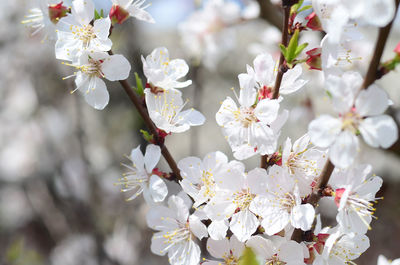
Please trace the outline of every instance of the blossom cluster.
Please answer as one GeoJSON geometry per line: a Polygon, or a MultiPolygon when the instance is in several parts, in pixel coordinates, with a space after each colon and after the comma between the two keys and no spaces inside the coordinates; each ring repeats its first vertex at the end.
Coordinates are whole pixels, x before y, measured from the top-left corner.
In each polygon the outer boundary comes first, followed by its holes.
{"type": "MultiPolygon", "coordinates": [[[[311,7],[315,12],[308,16],[308,25],[298,24],[293,32],[291,44],[281,49],[285,57],[285,64],[276,62],[268,52],[257,55],[252,66],[246,65],[246,72],[238,75],[239,92],[232,88],[235,98],[228,97],[222,101],[215,118],[236,160],[231,160],[221,151],[210,152],[202,158],[192,156],[181,159],[177,164],[181,178],[161,171],[157,167],[162,154],[163,142],[157,141],[148,144],[144,155],[139,146],[131,151],[129,164],[124,164],[128,171],[117,182],[122,191],[129,194],[128,201],[142,194],[149,207],[146,220],[149,227],[156,231],[152,237],[151,250],[155,255],[168,255],[169,262],[174,265],[219,264],[238,264],[246,248],[251,248],[262,264],[296,264],[335,265],[351,263],[369,247],[369,240],[366,234],[374,217],[376,195],[382,184],[382,178],[373,174],[371,165],[356,163],[361,146],[360,138],[371,147],[388,148],[398,139],[398,130],[393,118],[384,113],[392,103],[384,90],[375,84],[363,88],[363,77],[357,71],[350,71],[340,62],[344,45],[356,39],[358,25],[369,24],[383,26],[390,22],[394,15],[394,0],[368,1],[314,0],[311,7]],[[290,113],[283,106],[284,101],[309,84],[304,74],[303,62],[321,64],[310,68],[323,70],[324,84],[334,115],[322,114],[312,121],[303,136],[293,142],[289,137],[282,142],[280,136],[290,113]],[[295,57],[307,46],[295,46],[296,55],[290,55],[292,45],[297,45],[298,29],[321,29],[327,33],[319,48],[305,52],[309,59],[299,60],[295,57]],[[322,227],[316,202],[312,200],[316,194],[327,197],[337,208],[336,227],[322,227]],[[248,170],[243,161],[253,156],[262,156],[266,164],[248,170]],[[335,167],[326,186],[319,187],[321,175],[330,162],[335,167]],[[174,176],[183,191],[170,195],[166,185],[174,176]],[[207,237],[207,253],[201,253],[199,241],[207,237]],[[298,232],[309,233],[307,238],[296,239],[293,235],[298,232]],[[279,96],[273,96],[278,88],[279,96]]],[[[112,25],[121,24],[130,16],[153,24],[154,20],[145,10],[144,1],[131,1],[114,0],[108,16],[104,17],[98,14],[92,0],[73,0],[71,8],[49,0],[43,9],[34,11],[42,14],[42,21],[36,15],[31,23],[36,30],[50,25],[56,27],[55,57],[76,70],[70,77],[75,77],[76,90],[80,91],[89,105],[100,110],[108,104],[109,98],[104,78],[110,81],[126,80],[129,76],[131,65],[125,57],[111,52],[110,30],[112,25]]],[[[205,116],[193,108],[184,109],[188,101],[184,101],[181,89],[191,85],[191,80],[182,81],[189,72],[189,65],[182,59],[170,59],[168,48],[158,47],[142,59],[143,71],[147,80],[143,95],[144,103],[150,119],[162,137],[186,131],[205,122],[205,116]]],[[[244,18],[255,17],[258,12],[243,10],[232,2],[221,0],[209,0],[202,11],[197,11],[181,29],[188,39],[195,39],[194,48],[213,53],[223,30],[244,18]]],[[[299,7],[291,13],[293,21],[299,11],[299,7]]]]}

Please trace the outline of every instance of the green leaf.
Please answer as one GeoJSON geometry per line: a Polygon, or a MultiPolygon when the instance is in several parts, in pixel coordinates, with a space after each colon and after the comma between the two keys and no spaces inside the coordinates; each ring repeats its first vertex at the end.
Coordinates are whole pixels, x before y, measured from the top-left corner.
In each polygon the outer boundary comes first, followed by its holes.
{"type": "Polygon", "coordinates": [[[304,43],[302,44],[296,48],[295,54],[295,58],[297,58],[297,57],[308,45],[308,43],[304,43]]]}
{"type": "Polygon", "coordinates": [[[137,92],[139,96],[143,96],[144,94],[144,89],[142,81],[137,72],[135,72],[134,75],[135,75],[136,85],[136,92],[137,92]]]}
{"type": "Polygon", "coordinates": [[[95,11],[94,18],[95,20],[99,19],[104,18],[104,12],[102,8],[100,11],[100,13],[97,13],[99,12],[95,9],[94,13],[95,11]]]}
{"type": "Polygon", "coordinates": [[[327,93],[328,97],[332,99],[333,96],[332,95],[330,91],[326,90],[326,95],[327,93]]]}
{"type": "Polygon", "coordinates": [[[298,9],[298,13],[303,12],[301,11],[305,11],[312,8],[312,5],[307,5],[303,7],[299,10],[298,9]]]}
{"type": "Polygon", "coordinates": [[[154,136],[147,131],[145,130],[140,130],[140,132],[141,132],[144,139],[149,142],[153,142],[154,137],[152,137],[154,136]]]}
{"type": "Polygon", "coordinates": [[[298,44],[299,30],[296,30],[291,39],[287,48],[287,53],[286,60],[289,64],[290,63],[297,57],[295,55],[298,44]]]}
{"type": "Polygon", "coordinates": [[[287,57],[287,51],[286,47],[282,44],[279,45],[281,51],[285,58],[287,57]]]}
{"type": "Polygon", "coordinates": [[[300,11],[297,10],[301,7],[302,3],[303,5],[304,0],[300,0],[297,4],[294,4],[291,8],[291,14],[295,13],[299,13],[300,11]]]}
{"type": "Polygon", "coordinates": [[[240,259],[238,265],[260,265],[253,250],[250,248],[246,247],[241,258],[240,259]]]}

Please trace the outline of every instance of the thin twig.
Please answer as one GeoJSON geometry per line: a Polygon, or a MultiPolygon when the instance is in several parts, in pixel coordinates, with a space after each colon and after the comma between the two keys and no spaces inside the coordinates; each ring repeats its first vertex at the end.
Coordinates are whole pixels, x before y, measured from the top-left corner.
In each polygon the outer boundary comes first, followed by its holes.
{"type": "MultiPolygon", "coordinates": [[[[167,148],[164,144],[159,135],[157,131],[157,128],[152,121],[145,106],[142,105],[141,101],[135,93],[132,88],[129,84],[127,80],[120,80],[119,82],[139,113],[150,132],[153,136],[157,144],[161,147],[161,152],[163,156],[167,162],[173,173],[174,177],[173,179],[178,180],[182,180],[180,172],[174,159],[167,148]]],[[[108,54],[113,54],[110,50],[108,54]]]]}

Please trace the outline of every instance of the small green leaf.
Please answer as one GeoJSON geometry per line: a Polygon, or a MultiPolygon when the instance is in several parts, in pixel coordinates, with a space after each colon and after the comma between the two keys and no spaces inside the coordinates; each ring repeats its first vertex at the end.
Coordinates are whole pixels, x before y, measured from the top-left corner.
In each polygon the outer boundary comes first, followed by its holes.
{"type": "Polygon", "coordinates": [[[143,96],[144,94],[144,89],[142,81],[137,72],[135,72],[134,75],[135,75],[136,85],[136,92],[137,92],[139,96],[143,96]]]}
{"type": "Polygon", "coordinates": [[[295,30],[295,32],[292,37],[287,48],[287,53],[286,60],[289,64],[290,63],[297,57],[295,55],[298,44],[299,30],[295,30]]]}
{"type": "Polygon", "coordinates": [[[298,13],[303,12],[301,11],[305,11],[312,8],[312,5],[307,5],[303,7],[299,10],[298,9],[298,13]]]}
{"type": "Polygon", "coordinates": [[[95,11],[94,18],[95,20],[99,19],[104,18],[104,12],[102,8],[100,11],[100,13],[95,9],[94,13],[95,11]]]}
{"type": "Polygon", "coordinates": [[[253,250],[250,248],[246,247],[241,258],[240,259],[238,265],[260,265],[253,250]]]}
{"type": "Polygon", "coordinates": [[[295,13],[299,13],[298,9],[300,8],[304,1],[305,0],[301,0],[296,4],[294,4],[291,8],[291,14],[295,13]]]}
{"type": "Polygon", "coordinates": [[[145,130],[140,130],[140,132],[141,132],[144,139],[149,142],[153,142],[154,137],[152,137],[154,136],[147,131],[145,130]]]}
{"type": "Polygon", "coordinates": [[[330,91],[326,90],[326,93],[330,99],[331,98],[333,97],[330,91]]]}
{"type": "Polygon", "coordinates": [[[308,45],[308,43],[304,43],[302,44],[296,48],[295,54],[295,58],[297,58],[297,57],[308,45]]]}
{"type": "Polygon", "coordinates": [[[287,51],[286,47],[282,44],[279,45],[281,51],[285,58],[287,57],[287,51]]]}

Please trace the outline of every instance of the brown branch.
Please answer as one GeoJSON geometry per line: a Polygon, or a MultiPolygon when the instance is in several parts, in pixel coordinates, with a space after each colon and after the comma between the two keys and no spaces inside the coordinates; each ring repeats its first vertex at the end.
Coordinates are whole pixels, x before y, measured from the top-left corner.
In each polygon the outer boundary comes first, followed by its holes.
{"type": "MultiPolygon", "coordinates": [[[[139,113],[150,132],[154,138],[156,143],[160,146],[162,155],[167,162],[172,171],[174,176],[170,179],[182,180],[179,170],[175,161],[167,148],[164,144],[159,135],[157,131],[157,128],[152,121],[145,106],[143,106],[141,101],[135,93],[132,88],[129,84],[127,80],[120,80],[119,82],[139,113]]],[[[112,51],[109,51],[109,54],[112,55],[112,51]]]]}

